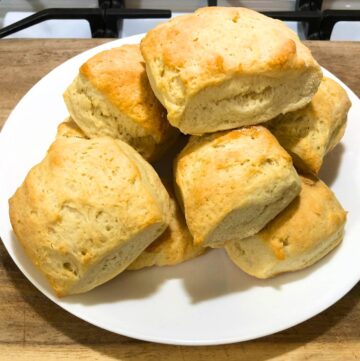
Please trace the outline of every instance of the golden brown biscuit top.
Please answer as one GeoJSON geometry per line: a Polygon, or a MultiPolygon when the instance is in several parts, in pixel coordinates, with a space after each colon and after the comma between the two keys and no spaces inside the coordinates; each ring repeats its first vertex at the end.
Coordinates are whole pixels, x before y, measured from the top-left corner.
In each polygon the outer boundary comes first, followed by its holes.
{"type": "Polygon", "coordinates": [[[314,96],[309,104],[303,108],[296,111],[280,115],[267,123],[268,128],[279,140],[282,145],[287,149],[298,155],[305,163],[308,168],[313,172],[317,173],[322,165],[324,155],[334,147],[340,140],[345,130],[339,131],[339,128],[344,127],[344,121],[346,124],[346,116],[351,104],[348,96],[345,90],[335,81],[329,78],[324,77],[321,82],[317,92],[314,96]]]}
{"type": "Polygon", "coordinates": [[[103,51],[94,56],[81,66],[80,70],[80,74],[84,76],[112,103],[127,115],[139,123],[156,137],[160,139],[169,127],[166,118],[166,111],[158,101],[155,96],[151,88],[146,74],[144,61],[140,52],[139,45],[125,45],[121,47],[103,51]]]}
{"type": "Polygon", "coordinates": [[[250,198],[262,198],[264,182],[268,182],[268,176],[275,184],[284,180],[284,174],[288,175],[292,165],[291,157],[279,144],[274,136],[265,128],[261,126],[251,126],[229,131],[208,134],[201,137],[192,136],[188,144],[177,157],[175,163],[175,180],[180,190],[181,198],[186,199],[184,206],[188,219],[188,223],[196,244],[200,236],[192,229],[205,230],[211,222],[215,223],[222,214],[230,212],[242,204],[246,204],[250,198]]]}
{"type": "Polygon", "coordinates": [[[141,43],[141,50],[146,62],[162,63],[164,71],[181,72],[181,78],[187,87],[196,89],[201,84],[205,83],[210,84],[225,75],[230,76],[236,74],[253,74],[306,67],[318,67],[309,50],[300,41],[296,34],[286,26],[283,22],[269,18],[252,10],[243,8],[217,7],[201,8],[191,14],[177,17],[164,24],[159,25],[148,33],[141,43]]]}
{"type": "MultiPolygon", "coordinates": [[[[348,96],[345,90],[335,81],[329,78],[324,77],[317,92],[310,103],[306,107],[299,111],[299,117],[307,118],[310,120],[317,119],[319,123],[317,131],[323,135],[323,137],[312,137],[309,141],[311,146],[315,148],[323,156],[335,146],[340,140],[335,137],[339,135],[337,131],[339,127],[343,126],[342,122],[346,121],[346,116],[351,104],[348,96]]],[[[318,171],[321,168],[322,158],[313,160],[314,164],[314,168],[318,171]]],[[[295,137],[294,142],[300,141],[295,137]]],[[[283,118],[286,120],[286,113],[283,118]]]]}
{"type": "Polygon", "coordinates": [[[212,174],[208,167],[214,170],[219,170],[229,168],[233,166],[241,166],[255,159],[258,165],[271,161],[274,150],[278,157],[289,163],[292,162],[290,156],[278,143],[274,136],[265,128],[261,126],[252,126],[233,130],[208,134],[201,137],[191,136],[188,145],[182,151],[178,157],[178,169],[182,170],[185,166],[193,169],[197,169],[200,163],[204,163],[208,166],[204,168],[207,173],[212,174]]]}
{"type": "Polygon", "coordinates": [[[286,255],[285,251],[286,249],[293,254],[302,254],[327,237],[329,237],[337,231],[346,220],[346,213],[336,199],[332,191],[320,180],[310,175],[306,177],[300,176],[301,179],[302,189],[298,197],[281,213],[262,230],[257,236],[269,245],[278,259],[285,259],[286,255]],[[317,227],[305,228],[303,224],[317,224],[317,227]]]}
{"type": "MultiPolygon", "coordinates": [[[[337,117],[337,112],[342,112],[346,113],[350,107],[351,103],[345,90],[335,81],[324,76],[317,91],[309,104],[300,110],[283,115],[279,117],[279,120],[289,118],[294,114],[296,114],[298,119],[302,118],[315,119],[319,119],[322,123],[327,125],[331,129],[336,126],[335,122],[343,117],[337,117]]],[[[287,126],[286,122],[284,122],[284,126],[287,126]]],[[[289,125],[293,128],[293,123],[289,125]]],[[[294,141],[298,141],[296,138],[294,141]]]]}
{"type": "Polygon", "coordinates": [[[335,112],[343,112],[347,113],[351,105],[349,98],[345,90],[335,81],[329,78],[324,77],[319,87],[318,92],[314,96],[312,100],[307,107],[304,108],[304,111],[314,112],[316,117],[320,119],[329,125],[334,127],[334,121],[340,119],[335,112]]]}
{"type": "MultiPolygon", "coordinates": [[[[34,229],[44,233],[48,232],[47,226],[59,227],[52,237],[59,237],[63,234],[68,248],[74,247],[78,248],[78,244],[74,242],[80,234],[78,243],[85,242],[87,238],[83,238],[82,231],[91,234],[90,238],[96,243],[96,247],[107,248],[132,235],[140,224],[143,229],[155,219],[161,219],[160,210],[149,189],[148,184],[138,164],[126,154],[127,145],[123,142],[106,137],[93,139],[59,136],[50,147],[44,160],[30,171],[23,184],[12,199],[18,201],[17,207],[12,207],[12,211],[20,214],[33,228],[26,228],[21,234],[28,237],[28,232],[35,238],[34,229]],[[71,224],[73,218],[79,224],[87,223],[87,227],[82,228],[75,224],[71,224]],[[71,238],[65,233],[73,228],[71,238]],[[31,199],[31,206],[23,205],[31,199]],[[24,194],[28,197],[19,198],[18,194],[24,194]],[[106,226],[111,226],[111,231],[106,231],[106,226]],[[31,218],[25,213],[31,213],[31,218]]],[[[39,244],[49,244],[49,238],[43,236],[39,238],[39,244]]]]}

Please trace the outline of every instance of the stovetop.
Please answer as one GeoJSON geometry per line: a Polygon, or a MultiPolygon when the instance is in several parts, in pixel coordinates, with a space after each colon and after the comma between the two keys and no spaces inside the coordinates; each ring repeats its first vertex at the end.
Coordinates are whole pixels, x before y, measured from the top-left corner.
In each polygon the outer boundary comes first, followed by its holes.
{"type": "Polygon", "coordinates": [[[16,31],[7,37],[36,38],[80,38],[101,37],[124,37],[146,32],[158,24],[167,20],[167,18],[194,11],[196,8],[216,4],[220,6],[244,6],[263,12],[270,12],[269,15],[283,20],[303,39],[360,40],[360,0],[250,0],[246,1],[230,0],[220,0],[216,1],[196,0],[171,1],[159,0],[60,0],[35,1],[17,0],[2,0],[0,4],[0,36],[4,36],[1,32],[11,24],[16,31]],[[37,22],[36,16],[43,19],[51,19],[29,27],[15,25],[20,21],[27,23],[30,15],[33,19],[29,25],[37,22]],[[143,11],[147,9],[156,9],[160,11],[149,14],[143,11]],[[57,11],[49,11],[54,7],[57,11]]]}

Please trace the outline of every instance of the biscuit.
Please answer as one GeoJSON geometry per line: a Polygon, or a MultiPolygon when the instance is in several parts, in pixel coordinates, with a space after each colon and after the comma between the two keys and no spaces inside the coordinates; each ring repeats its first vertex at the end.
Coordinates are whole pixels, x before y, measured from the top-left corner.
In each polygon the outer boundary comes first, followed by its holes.
{"type": "Polygon", "coordinates": [[[225,248],[232,261],[245,272],[259,278],[268,278],[280,273],[298,270],[310,266],[326,255],[340,243],[344,234],[344,227],[346,220],[346,213],[331,190],[320,180],[313,176],[301,177],[302,187],[300,194],[288,207],[269,223],[257,234],[241,240],[227,242],[225,248]]]}
{"type": "Polygon", "coordinates": [[[145,159],[152,161],[160,156],[176,137],[177,131],[170,126],[166,118],[166,111],[158,101],[150,87],[145,70],[145,65],[138,45],[124,45],[124,46],[103,51],[94,56],[81,66],[79,74],[68,88],[64,94],[64,99],[71,116],[88,138],[103,136],[108,136],[122,140],[134,147],[145,159]]]}
{"type": "Polygon", "coordinates": [[[71,137],[86,138],[85,134],[82,131],[73,120],[70,117],[58,125],[56,137],[71,137]]]}
{"type": "Polygon", "coordinates": [[[200,135],[206,133],[262,123],[280,114],[295,110],[305,106],[316,92],[322,77],[321,69],[312,56],[310,50],[302,44],[297,35],[282,22],[265,16],[250,9],[225,7],[210,7],[199,9],[191,14],[177,17],[150,30],[141,42],[141,51],[146,63],[146,70],[152,87],[157,97],[167,110],[170,123],[186,134],[200,135]]]}
{"type": "Polygon", "coordinates": [[[302,109],[279,116],[264,125],[275,135],[281,145],[292,155],[295,166],[304,171],[310,171],[316,174],[320,170],[324,156],[336,146],[340,141],[345,131],[347,116],[351,103],[345,90],[337,83],[334,80],[324,77],[317,92],[310,103],[302,109]]]}
{"type": "Polygon", "coordinates": [[[149,245],[145,251],[127,268],[130,270],[136,270],[152,266],[165,266],[178,264],[201,255],[206,251],[206,248],[194,245],[193,238],[188,229],[184,216],[179,207],[175,198],[172,188],[169,184],[165,183],[167,189],[170,197],[169,226],[159,238],[149,245]]]}
{"type": "Polygon", "coordinates": [[[291,158],[278,143],[276,139],[266,128],[259,126],[253,126],[236,130],[211,134],[200,137],[191,137],[188,145],[184,148],[175,161],[174,170],[177,194],[183,206],[187,224],[194,238],[194,244],[213,247],[220,247],[228,240],[245,238],[258,232],[293,200],[300,190],[300,180],[292,164],[291,158]]]}
{"type": "Polygon", "coordinates": [[[107,137],[92,139],[86,139],[70,136],[58,136],[43,161],[31,169],[23,183],[9,201],[11,223],[18,240],[33,263],[46,277],[58,296],[63,296],[85,292],[113,278],[127,268],[168,226],[169,200],[168,194],[153,168],[132,148],[124,142],[107,137]]]}

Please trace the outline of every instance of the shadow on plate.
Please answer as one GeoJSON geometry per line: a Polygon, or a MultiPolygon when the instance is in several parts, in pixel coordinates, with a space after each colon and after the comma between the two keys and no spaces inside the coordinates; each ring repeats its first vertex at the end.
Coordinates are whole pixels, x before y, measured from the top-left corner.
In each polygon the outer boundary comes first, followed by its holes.
{"type": "Polygon", "coordinates": [[[324,162],[320,171],[319,174],[320,179],[324,181],[329,187],[333,184],[337,177],[339,170],[341,162],[342,157],[345,152],[345,147],[341,142],[324,158],[324,162]]]}
{"type": "MultiPolygon", "coordinates": [[[[108,282],[85,294],[70,296],[61,299],[61,303],[93,305],[141,299],[149,297],[159,291],[166,282],[180,282],[190,300],[194,304],[240,292],[245,292],[254,287],[269,287],[280,291],[283,285],[304,279],[331,260],[341,246],[340,246],[315,265],[300,271],[279,275],[271,279],[263,280],[250,276],[243,272],[233,264],[222,249],[211,249],[202,256],[175,266],[161,267],[151,267],[136,271],[126,271],[108,282]]],[[[25,254],[16,238],[15,234],[11,232],[14,253],[26,274],[39,288],[48,293],[53,293],[42,274],[35,268],[25,254]]]]}
{"type": "Polygon", "coordinates": [[[223,249],[209,250],[205,255],[176,266],[168,267],[153,267],[137,271],[127,271],[121,274],[111,281],[85,294],[68,297],[63,300],[67,303],[79,303],[85,305],[103,304],[117,302],[141,299],[149,297],[159,291],[166,282],[180,281],[191,303],[195,304],[222,297],[233,293],[244,292],[254,287],[269,287],[281,291],[282,287],[286,284],[304,279],[331,260],[335,256],[337,249],[315,265],[301,271],[283,274],[267,280],[257,279],[244,273],[231,262],[223,249]]]}

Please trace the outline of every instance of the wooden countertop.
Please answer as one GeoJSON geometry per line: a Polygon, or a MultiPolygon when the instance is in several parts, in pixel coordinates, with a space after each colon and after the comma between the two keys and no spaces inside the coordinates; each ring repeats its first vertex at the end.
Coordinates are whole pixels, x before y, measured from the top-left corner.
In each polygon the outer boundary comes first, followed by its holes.
{"type": "MultiPolygon", "coordinates": [[[[17,268],[0,241],[0,360],[47,360],[162,360],[181,361],[244,360],[248,361],[281,360],[292,361],[299,360],[360,360],[360,283],[341,300],[324,312],[304,323],[285,331],[253,341],[222,346],[200,347],[183,347],[162,345],[135,340],[108,332],[86,323],[66,312],[50,301],[32,286],[17,268]]],[[[0,127],[3,125],[11,110],[25,93],[42,77],[55,67],[76,54],[107,41],[103,39],[88,39],[86,40],[0,40],[0,127]]],[[[318,62],[342,80],[360,96],[360,42],[307,42],[318,62]]]]}

